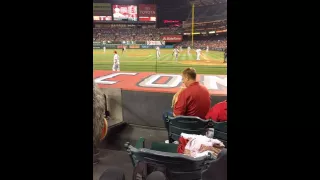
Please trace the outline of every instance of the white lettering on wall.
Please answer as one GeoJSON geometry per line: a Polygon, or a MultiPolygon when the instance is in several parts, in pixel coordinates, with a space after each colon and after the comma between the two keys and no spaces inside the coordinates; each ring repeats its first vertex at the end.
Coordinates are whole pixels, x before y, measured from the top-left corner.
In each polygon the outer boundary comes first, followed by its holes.
{"type": "Polygon", "coordinates": [[[103,76],[100,77],[95,79],[95,81],[97,84],[101,84],[110,85],[117,83],[119,81],[108,81],[107,79],[113,78],[120,75],[127,75],[134,76],[138,74],[139,73],[114,73],[112,74],[111,74],[103,76]]]}
{"type": "Polygon", "coordinates": [[[203,78],[203,85],[209,89],[207,90],[217,90],[218,88],[218,84],[222,85],[223,86],[227,87],[227,77],[222,78],[215,76],[210,76],[204,75],[203,78]]]}
{"type": "Polygon", "coordinates": [[[181,75],[177,75],[159,74],[154,74],[156,75],[151,75],[151,76],[145,79],[138,84],[138,86],[142,87],[159,88],[172,88],[179,87],[177,86],[181,83],[182,79],[181,75]],[[159,84],[153,83],[157,80],[161,78],[162,77],[168,77],[171,79],[164,84],[159,84]]]}

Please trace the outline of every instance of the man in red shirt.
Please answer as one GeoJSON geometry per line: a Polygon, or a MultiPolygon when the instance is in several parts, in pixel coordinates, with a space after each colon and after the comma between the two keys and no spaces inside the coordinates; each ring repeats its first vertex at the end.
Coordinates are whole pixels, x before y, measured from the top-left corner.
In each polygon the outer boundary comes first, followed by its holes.
{"type": "MultiPolygon", "coordinates": [[[[210,96],[209,92],[207,88],[196,81],[196,70],[193,68],[186,68],[182,73],[182,80],[186,87],[183,91],[179,94],[178,99],[174,106],[173,110],[173,114],[172,112],[168,112],[164,113],[163,118],[165,120],[167,116],[196,116],[205,119],[205,117],[210,108],[210,96]]],[[[165,123],[166,128],[168,129],[168,125],[169,124],[165,123]]]]}
{"type": "Polygon", "coordinates": [[[216,104],[210,109],[205,118],[208,119],[212,119],[214,121],[218,122],[222,122],[227,121],[227,100],[220,102],[216,104]]]}

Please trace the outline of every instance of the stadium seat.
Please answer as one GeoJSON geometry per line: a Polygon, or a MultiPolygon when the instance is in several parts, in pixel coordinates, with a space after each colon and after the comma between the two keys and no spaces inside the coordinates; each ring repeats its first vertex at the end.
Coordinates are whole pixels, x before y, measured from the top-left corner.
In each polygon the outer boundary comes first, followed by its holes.
{"type": "MultiPolygon", "coordinates": [[[[151,163],[156,163],[165,166],[169,172],[168,172],[167,176],[168,176],[170,180],[201,180],[201,173],[207,169],[210,163],[214,159],[209,153],[207,156],[196,158],[191,157],[181,154],[177,153],[163,152],[152,150],[144,148],[139,148],[133,147],[130,143],[126,143],[125,146],[134,166],[140,161],[143,161],[151,163]]],[[[138,145],[143,145],[144,138],[140,138],[138,142],[136,142],[140,144],[138,145]]]]}
{"type": "Polygon", "coordinates": [[[212,179],[213,180],[227,180],[227,149],[224,148],[219,154],[217,158],[211,162],[207,170],[205,170],[202,174],[202,180],[212,179]]]}
{"type": "Polygon", "coordinates": [[[177,153],[178,145],[179,144],[169,143],[169,144],[162,142],[152,142],[151,147],[150,149],[153,150],[164,152],[166,152],[177,153]]]}
{"type": "Polygon", "coordinates": [[[224,143],[225,147],[227,147],[227,121],[225,122],[217,122],[210,120],[209,121],[214,125],[212,125],[214,129],[214,138],[218,139],[222,142],[224,143]]]}
{"type": "Polygon", "coordinates": [[[167,117],[166,119],[169,124],[169,130],[168,134],[170,143],[172,143],[174,141],[178,141],[179,137],[180,137],[181,133],[193,134],[202,135],[206,135],[206,133],[207,129],[212,127],[210,121],[201,119],[201,118],[193,116],[177,116],[175,117],[167,117]]]}
{"type": "MultiPolygon", "coordinates": [[[[181,133],[193,134],[202,135],[206,135],[206,132],[208,128],[214,128],[214,138],[218,139],[224,143],[225,147],[227,147],[227,122],[216,122],[210,119],[208,120],[204,120],[198,117],[192,116],[179,116],[175,117],[167,117],[167,122],[169,122],[169,130],[168,134],[170,143],[174,141],[178,141],[179,137],[180,137],[181,133]]],[[[161,149],[167,148],[165,147],[161,147],[161,149]]],[[[169,150],[165,152],[172,152],[169,150]]],[[[158,149],[160,144],[157,145],[158,149]]]]}

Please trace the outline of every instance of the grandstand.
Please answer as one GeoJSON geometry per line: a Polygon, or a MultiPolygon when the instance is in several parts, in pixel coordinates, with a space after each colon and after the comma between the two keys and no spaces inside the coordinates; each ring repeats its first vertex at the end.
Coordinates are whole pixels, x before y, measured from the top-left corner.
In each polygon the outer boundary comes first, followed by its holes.
{"type": "Polygon", "coordinates": [[[159,28],[156,23],[148,22],[135,22],[131,24],[126,21],[122,24],[118,22],[97,22],[93,31],[93,40],[101,42],[104,41],[108,41],[122,44],[123,41],[128,41],[132,44],[134,44],[138,41],[142,42],[149,41],[157,41],[161,40],[161,35],[171,35],[175,34],[179,35],[183,34],[183,43],[180,43],[184,46],[189,43],[191,34],[192,19],[194,16],[194,37],[196,41],[196,45],[198,46],[200,42],[213,48],[225,48],[226,44],[227,18],[227,0],[189,0],[190,4],[195,4],[194,15],[192,17],[191,9],[191,5],[189,16],[186,18],[181,27],[159,28]],[[225,38],[212,36],[220,35],[225,38]],[[220,41],[223,39],[222,44],[220,41]]]}

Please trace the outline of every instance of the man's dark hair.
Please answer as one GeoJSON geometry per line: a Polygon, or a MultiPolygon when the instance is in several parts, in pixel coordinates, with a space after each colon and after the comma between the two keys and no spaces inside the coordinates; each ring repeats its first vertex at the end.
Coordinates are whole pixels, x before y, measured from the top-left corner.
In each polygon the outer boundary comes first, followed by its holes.
{"type": "Polygon", "coordinates": [[[196,80],[196,70],[194,68],[190,67],[191,68],[186,68],[182,73],[182,74],[187,76],[189,79],[196,80]]]}
{"type": "Polygon", "coordinates": [[[93,83],[93,141],[94,145],[97,145],[99,143],[104,125],[105,109],[105,99],[103,94],[94,82],[93,83]]]}

